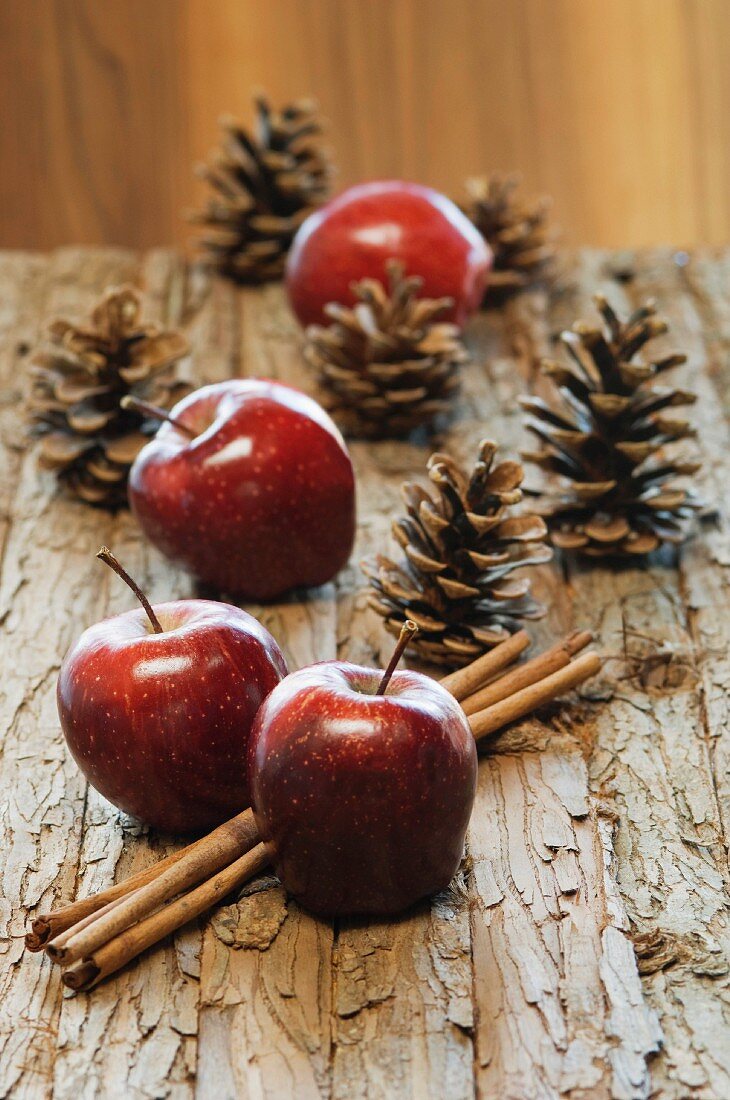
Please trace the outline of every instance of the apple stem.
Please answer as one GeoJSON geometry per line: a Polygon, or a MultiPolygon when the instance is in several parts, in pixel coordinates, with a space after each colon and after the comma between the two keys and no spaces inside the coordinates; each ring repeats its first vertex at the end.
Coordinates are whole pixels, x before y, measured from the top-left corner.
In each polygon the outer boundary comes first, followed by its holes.
{"type": "Polygon", "coordinates": [[[103,545],[95,556],[107,565],[125,582],[135,595],[144,609],[156,634],[165,633],[148,599],[136,583],[126,571],[115,556],[107,547],[103,545]]]}
{"type": "Polygon", "coordinates": [[[129,394],[121,398],[120,404],[123,409],[135,411],[146,416],[169,423],[192,439],[196,439],[197,433],[178,419],[170,415],[165,409],[142,400],[129,394]]]}
{"type": "Polygon", "coordinates": [[[379,696],[385,695],[388,686],[392,676],[409,642],[418,631],[418,625],[408,618],[403,625],[395,648],[389,663],[385,671],[375,694],[379,696]]]}

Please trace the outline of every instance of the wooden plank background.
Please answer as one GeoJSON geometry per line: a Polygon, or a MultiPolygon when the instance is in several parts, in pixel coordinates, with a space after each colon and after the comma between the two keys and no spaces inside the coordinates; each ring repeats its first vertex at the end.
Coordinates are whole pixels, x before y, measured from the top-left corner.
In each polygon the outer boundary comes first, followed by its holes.
{"type": "MultiPolygon", "coordinates": [[[[696,253],[686,265],[664,250],[621,256],[621,282],[614,257],[595,250],[565,257],[561,277],[549,293],[537,290],[474,320],[466,333],[473,355],[444,445],[466,461],[486,433],[514,455],[525,439],[515,397],[537,385],[535,358],[553,349],[556,330],[591,311],[590,293],[600,288],[621,311],[654,293],[673,324],[667,346],[689,354],[675,381],[697,391],[698,447],[705,461],[700,487],[721,518],[679,552],[618,568],[559,563],[538,569],[537,588],[552,610],[534,632],[542,641],[577,626],[594,628],[609,662],[581,699],[524,722],[494,742],[482,759],[466,862],[447,892],[394,921],[318,921],[287,900],[275,880],[265,875],[207,921],[193,925],[87,996],[63,997],[57,968],[22,951],[28,913],[94,890],[160,857],[169,843],[131,825],[85,785],[64,747],[55,710],[55,680],[64,650],[87,624],[129,606],[129,595],[93,558],[99,543],[112,545],[156,601],[191,591],[188,583],[145,544],[129,514],[113,517],[61,498],[24,443],[18,409],[27,354],[49,313],[82,317],[106,284],[128,278],[145,287],[148,316],[185,327],[191,339],[190,377],[201,383],[234,374],[265,374],[312,389],[299,352],[299,334],[277,286],[242,292],[205,278],[173,253],[72,248],[49,255],[0,254],[0,668],[0,850],[0,1096],[34,1100],[98,1097],[254,1100],[503,1100],[721,1100],[730,1094],[730,1011],[727,830],[730,823],[730,609],[727,510],[730,368],[730,251],[696,253]]],[[[423,475],[428,444],[386,442],[351,446],[358,477],[359,533],[350,568],[306,600],[253,609],[281,641],[292,667],[335,656],[380,663],[393,644],[366,605],[358,559],[386,545],[403,478],[423,475]]]]}
{"type": "Polygon", "coordinates": [[[465,177],[497,169],[520,169],[529,190],[551,194],[567,242],[620,247],[665,243],[726,242],[730,237],[730,141],[730,3],[721,0],[379,0],[10,0],[0,5],[0,247],[48,248],[78,242],[146,247],[190,239],[180,211],[200,203],[201,189],[191,169],[217,141],[216,119],[225,111],[249,118],[251,88],[263,85],[277,101],[303,94],[315,94],[331,122],[330,137],[341,167],[340,184],[380,176],[407,177],[430,183],[459,198],[465,177]]]}

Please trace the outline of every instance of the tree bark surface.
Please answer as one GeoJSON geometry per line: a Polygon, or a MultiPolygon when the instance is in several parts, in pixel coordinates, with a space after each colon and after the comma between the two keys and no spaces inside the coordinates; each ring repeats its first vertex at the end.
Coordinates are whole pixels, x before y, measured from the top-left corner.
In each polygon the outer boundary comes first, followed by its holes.
{"type": "Polygon", "coordinates": [[[130,514],[110,515],[64,498],[24,437],[21,406],[29,355],[51,316],[83,318],[104,287],[127,280],[144,288],[146,316],[185,328],[194,350],[182,369],[197,384],[239,375],[272,377],[317,394],[300,354],[301,337],[279,286],[243,291],[209,279],[173,253],[67,248],[50,255],[0,253],[0,712],[2,735],[0,760],[0,1096],[32,1100],[125,1097],[366,1100],[722,1098],[730,1097],[730,1009],[727,830],[730,826],[730,547],[726,503],[730,481],[730,251],[568,254],[553,288],[531,291],[473,320],[466,336],[472,355],[453,417],[436,440],[350,444],[358,480],[358,540],[350,565],[332,584],[274,605],[248,608],[274,632],[292,668],[334,657],[383,666],[393,643],[367,605],[361,557],[397,549],[389,534],[404,479],[423,479],[427,457],[437,446],[470,463],[485,436],[514,456],[527,442],[515,398],[524,390],[545,391],[536,366],[563,327],[594,312],[589,297],[600,289],[620,311],[654,296],[672,327],[665,346],[689,354],[672,379],[699,395],[691,413],[704,466],[697,483],[713,514],[685,547],[624,568],[562,559],[537,571],[535,589],[551,609],[532,632],[539,644],[578,626],[592,628],[608,660],[601,676],[576,696],[504,732],[481,753],[478,792],[462,868],[447,891],[394,921],[322,921],[295,906],[270,872],[91,993],[63,997],[58,971],[43,956],[25,956],[22,936],[33,913],[95,891],[157,859],[178,842],[153,835],[119,813],[86,785],[65,749],[55,710],[55,681],[64,652],[87,625],[130,606],[128,593],[93,558],[100,544],[110,545],[155,601],[192,594],[195,586],[146,545],[130,514]]]}

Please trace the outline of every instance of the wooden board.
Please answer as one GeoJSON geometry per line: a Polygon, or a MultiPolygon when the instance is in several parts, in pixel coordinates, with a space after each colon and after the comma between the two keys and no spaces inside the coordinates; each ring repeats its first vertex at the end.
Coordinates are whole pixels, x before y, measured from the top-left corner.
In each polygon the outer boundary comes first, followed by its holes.
{"type": "MultiPolygon", "coordinates": [[[[244,292],[206,279],[167,251],[146,254],[73,248],[47,256],[0,253],[0,668],[0,845],[0,1095],[26,1098],[107,1097],[298,1098],[443,1098],[722,1098],[730,1095],[730,998],[727,907],[730,777],[728,537],[725,498],[730,469],[727,411],[730,382],[730,251],[676,258],[669,250],[620,257],[590,251],[567,257],[559,282],[476,318],[467,333],[473,356],[443,446],[467,461],[486,435],[514,454],[525,441],[515,397],[541,385],[535,367],[561,327],[591,312],[590,293],[601,288],[622,309],[654,294],[672,323],[671,345],[690,355],[677,380],[698,392],[696,445],[705,459],[701,488],[720,516],[678,554],[620,569],[561,561],[541,569],[536,584],[551,610],[534,634],[542,640],[577,625],[594,628],[609,659],[605,672],[572,706],[560,706],[503,734],[483,757],[465,863],[448,891],[395,921],[329,922],[315,919],[287,900],[277,881],[267,874],[208,919],[199,921],[90,994],[66,998],[48,961],[22,951],[26,919],[35,909],[95,890],[159,857],[170,846],[124,818],[85,785],[65,750],[55,713],[54,682],[64,650],[87,624],[128,605],[127,597],[92,557],[102,541],[114,546],[156,600],[194,590],[144,543],[129,514],[112,517],[61,498],[25,443],[18,408],[29,349],[50,313],[81,317],[105,285],[129,278],[145,288],[148,315],[186,328],[194,349],[186,371],[197,383],[239,374],[265,374],[312,389],[301,362],[298,333],[277,286],[244,292]]],[[[253,609],[279,638],[293,667],[334,656],[381,663],[392,644],[366,605],[358,560],[387,543],[402,479],[422,475],[430,446],[410,441],[351,445],[358,476],[359,532],[351,564],[335,581],[300,601],[253,609]]]]}
{"type": "Polygon", "coordinates": [[[529,192],[553,195],[556,219],[569,243],[612,247],[723,242],[730,240],[730,156],[726,122],[730,108],[730,5],[724,0],[421,0],[135,0],[3,0],[0,10],[0,164],[0,247],[50,248],[72,241],[146,248],[160,243],[183,246],[195,235],[184,213],[200,205],[205,189],[192,170],[219,141],[218,118],[228,112],[250,120],[252,90],[263,86],[278,104],[298,96],[315,96],[329,122],[328,137],[339,164],[338,187],[374,177],[422,180],[461,201],[466,178],[492,171],[520,171],[529,192]]]}

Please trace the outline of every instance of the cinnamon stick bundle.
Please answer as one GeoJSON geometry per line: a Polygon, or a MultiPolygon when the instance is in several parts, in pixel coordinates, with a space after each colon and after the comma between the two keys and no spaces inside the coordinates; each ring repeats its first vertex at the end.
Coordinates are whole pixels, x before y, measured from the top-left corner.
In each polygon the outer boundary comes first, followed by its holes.
{"type": "Polygon", "coordinates": [[[240,851],[250,835],[252,846],[258,839],[252,812],[248,810],[222,825],[211,833],[180,850],[171,854],[149,867],[93,896],[72,902],[51,913],[34,918],[25,940],[26,946],[32,952],[40,951],[52,942],[64,943],[63,934],[72,929],[76,931],[89,924],[91,919],[101,915],[102,908],[107,911],[134,892],[155,882],[182,860],[192,861],[197,853],[202,853],[203,877],[215,867],[223,866],[240,851]]]}
{"type": "Polygon", "coordinates": [[[163,904],[228,866],[234,859],[254,846],[260,840],[251,808],[220,826],[200,841],[184,850],[180,859],[145,884],[124,897],[114,900],[98,911],[91,920],[87,919],[81,928],[77,925],[46,944],[46,951],[53,961],[67,965],[89,954],[163,904]]]}
{"type": "Polygon", "coordinates": [[[576,687],[599,672],[602,666],[602,661],[598,654],[591,652],[582,655],[573,662],[515,693],[472,715],[469,720],[474,737],[478,741],[531,713],[538,708],[576,687]]]}
{"type": "Polygon", "coordinates": [[[520,630],[500,644],[465,667],[454,672],[441,679],[441,684],[460,702],[468,698],[478,687],[488,682],[498,673],[513,663],[530,644],[529,636],[525,630],[520,630]]]}
{"type": "MultiPolygon", "coordinates": [[[[107,890],[34,918],[25,942],[30,951],[45,949],[50,958],[64,967],[63,982],[74,991],[88,990],[126,964],[147,948],[223,899],[266,866],[270,856],[256,829],[250,808],[219,827],[207,836],[107,890]]],[[[445,677],[441,682],[461,703],[475,738],[480,741],[575,687],[601,670],[601,658],[594,652],[577,655],[592,641],[592,635],[585,631],[573,633],[543,653],[521,664],[514,664],[530,643],[526,632],[520,631],[466,668],[445,677]]]]}
{"type": "Polygon", "coordinates": [[[262,870],[271,859],[264,843],[259,843],[212,877],[169,905],[139,921],[111,939],[85,951],[82,958],[63,973],[64,985],[76,991],[89,989],[136,957],[143,951],[221,901],[262,870]]]}
{"type": "Polygon", "coordinates": [[[519,690],[537,682],[568,664],[573,657],[592,641],[593,635],[587,631],[577,631],[541,654],[518,666],[508,673],[465,698],[462,703],[465,713],[469,716],[509,697],[519,690]]]}

